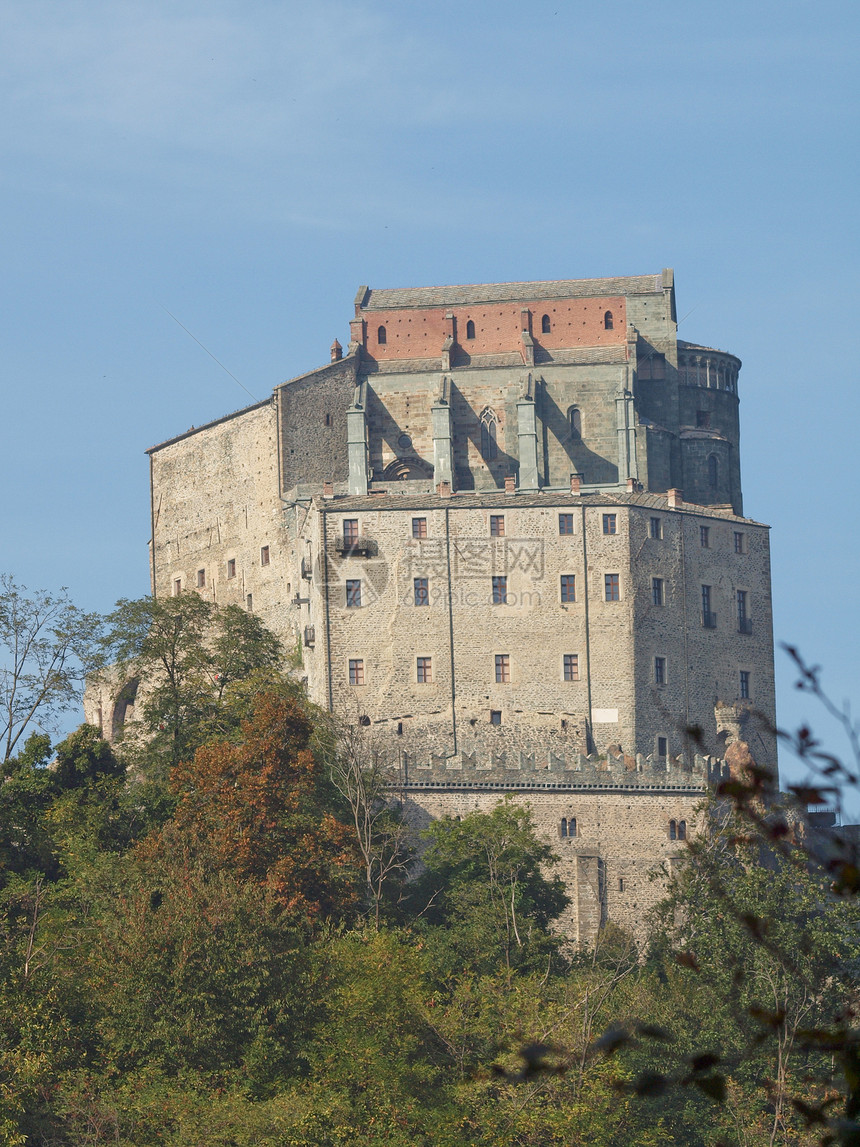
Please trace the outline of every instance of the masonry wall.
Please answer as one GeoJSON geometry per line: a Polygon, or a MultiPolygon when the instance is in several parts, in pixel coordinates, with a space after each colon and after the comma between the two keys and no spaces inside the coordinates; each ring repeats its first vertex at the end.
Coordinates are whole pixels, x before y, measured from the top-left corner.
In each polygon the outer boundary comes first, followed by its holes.
{"type": "Polygon", "coordinates": [[[281,489],[287,491],[301,484],[320,484],[325,481],[344,482],[348,473],[346,412],[353,402],[357,371],[357,360],[354,355],[281,385],[274,391],[279,440],[281,489]]]}
{"type": "MultiPolygon", "coordinates": [[[[665,876],[687,854],[684,842],[670,839],[670,821],[685,823],[689,837],[694,836],[700,825],[703,793],[630,792],[620,793],[516,793],[510,798],[529,807],[539,837],[551,846],[560,863],[552,869],[564,880],[572,902],[557,924],[561,933],[573,943],[593,944],[600,925],[610,919],[629,932],[641,943],[647,938],[647,915],[665,895],[665,876]],[[576,836],[561,838],[561,818],[576,820],[576,836]]],[[[418,832],[434,819],[492,812],[501,798],[499,794],[455,791],[429,793],[409,791],[405,794],[404,814],[418,832]]]]}
{"type": "MultiPolygon", "coordinates": [[[[708,753],[721,749],[713,706],[740,700],[740,672],[749,672],[750,702],[772,722],[774,713],[767,529],[730,515],[671,509],[664,500],[554,499],[548,496],[445,499],[387,495],[316,502],[308,517],[301,548],[314,572],[301,618],[327,637],[306,653],[306,670],[314,698],[348,715],[353,712],[389,728],[405,751],[416,741],[427,755],[526,753],[548,747],[604,752],[617,745],[628,755],[653,756],[664,737],[669,756],[691,752],[687,728],[698,724],[708,753]],[[343,552],[344,521],[357,523],[362,552],[343,552]],[[703,626],[701,585],[710,584],[715,627],[703,626]],[[745,590],[749,632],[738,632],[737,590],[745,590]],[[416,604],[416,579],[426,579],[426,604],[416,604]],[[361,664],[361,680],[350,683],[350,660],[361,664]],[[565,656],[576,664],[575,680],[565,680],[565,656]],[[573,534],[559,533],[561,513],[568,515],[573,534]],[[654,604],[654,579],[659,578],[662,604],[654,604]],[[651,538],[652,518],[659,523],[660,538],[651,538]],[[503,659],[502,680],[497,680],[497,658],[503,659]],[[735,553],[735,534],[741,535],[742,552],[735,553]],[[661,682],[654,662],[662,658],[661,682]],[[426,661],[419,682],[418,659],[426,661]],[[701,546],[702,526],[710,544],[701,546]]],[[[768,761],[776,758],[772,737],[762,732],[759,748],[768,761]]]]}
{"type": "Polygon", "coordinates": [[[274,403],[267,401],[151,450],[154,593],[160,597],[191,589],[219,605],[235,604],[262,614],[267,624],[283,637],[288,633],[289,540],[285,530],[278,478],[277,432],[274,403]]]}

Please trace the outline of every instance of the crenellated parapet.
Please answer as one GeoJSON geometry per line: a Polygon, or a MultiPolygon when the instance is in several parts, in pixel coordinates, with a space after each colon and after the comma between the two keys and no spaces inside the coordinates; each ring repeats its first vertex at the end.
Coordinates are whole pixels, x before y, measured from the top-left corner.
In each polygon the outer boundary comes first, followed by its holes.
{"type": "Polygon", "coordinates": [[[683,754],[668,759],[638,754],[634,757],[620,753],[616,756],[585,755],[579,752],[548,750],[483,752],[477,749],[471,753],[462,753],[452,756],[401,753],[396,778],[392,769],[392,786],[410,790],[431,789],[457,789],[503,791],[548,791],[665,792],[702,793],[729,775],[729,765],[724,759],[696,754],[688,758],[683,754]]]}

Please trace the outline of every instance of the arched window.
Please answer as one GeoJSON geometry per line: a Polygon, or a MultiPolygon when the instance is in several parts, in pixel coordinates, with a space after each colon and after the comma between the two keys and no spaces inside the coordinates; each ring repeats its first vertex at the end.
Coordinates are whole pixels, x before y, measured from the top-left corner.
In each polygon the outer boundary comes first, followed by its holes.
{"type": "Polygon", "coordinates": [[[481,413],[481,453],[486,462],[494,461],[497,456],[497,419],[494,411],[488,407],[481,413]]]}
{"type": "Polygon", "coordinates": [[[572,838],[576,836],[577,832],[577,824],[575,818],[572,817],[568,819],[568,836],[572,838]]]}
{"type": "Polygon", "coordinates": [[[711,488],[716,488],[718,484],[719,473],[718,468],[718,458],[714,455],[710,455],[708,458],[708,483],[711,488]]]}
{"type": "Polygon", "coordinates": [[[466,340],[475,340],[475,326],[474,321],[468,319],[466,326],[466,340]]]}
{"type": "Polygon", "coordinates": [[[677,824],[675,820],[670,820],[669,825],[669,840],[676,840],[678,837],[677,828],[677,824]]]}
{"type": "Polygon", "coordinates": [[[385,345],[387,342],[387,334],[385,325],[379,325],[377,332],[377,341],[378,345],[385,345]]]}
{"type": "Polygon", "coordinates": [[[562,838],[566,838],[568,835],[568,823],[566,818],[562,818],[560,828],[560,834],[562,838]]]}
{"type": "Polygon", "coordinates": [[[547,334],[551,332],[551,323],[550,318],[548,314],[543,314],[541,322],[541,329],[543,334],[547,334]]]}
{"type": "Polygon", "coordinates": [[[614,324],[613,315],[611,311],[607,310],[604,315],[604,329],[610,330],[614,329],[614,324]]]}
{"type": "Polygon", "coordinates": [[[677,829],[677,840],[685,840],[687,827],[685,821],[682,820],[678,822],[677,829]]]}
{"type": "Polygon", "coordinates": [[[568,411],[568,422],[570,435],[577,438],[581,437],[582,429],[581,413],[578,407],[572,406],[568,411]]]}

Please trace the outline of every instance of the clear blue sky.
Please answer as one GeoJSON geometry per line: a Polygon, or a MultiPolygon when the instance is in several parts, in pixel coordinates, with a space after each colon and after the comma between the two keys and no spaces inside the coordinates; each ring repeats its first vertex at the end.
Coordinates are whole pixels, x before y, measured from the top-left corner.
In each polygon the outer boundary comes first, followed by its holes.
{"type": "MultiPolygon", "coordinates": [[[[2,259],[3,407],[0,434],[3,497],[0,566],[31,586],[68,586],[76,601],[93,610],[148,591],[148,504],[146,447],[247,403],[249,397],[164,311],[169,309],[259,398],[280,380],[325,362],[335,335],[345,344],[355,288],[640,274],[675,267],[681,337],[731,350],[741,357],[742,464],[747,514],[772,525],[776,634],[825,666],[825,684],[860,707],[857,641],[860,620],[857,440],[860,400],[854,332],[858,307],[858,6],[848,0],[582,3],[558,0],[452,2],[239,0],[8,0],[0,5],[2,259]]],[[[780,719],[792,725],[800,713],[784,658],[778,658],[780,719]]]]}

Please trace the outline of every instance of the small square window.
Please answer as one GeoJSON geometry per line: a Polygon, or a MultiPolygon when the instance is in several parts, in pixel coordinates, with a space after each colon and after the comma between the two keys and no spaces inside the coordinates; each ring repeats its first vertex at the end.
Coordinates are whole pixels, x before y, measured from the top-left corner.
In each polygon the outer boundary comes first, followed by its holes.
{"type": "Polygon", "coordinates": [[[710,548],[710,526],[700,526],[700,544],[702,548],[710,548]]]}
{"type": "Polygon", "coordinates": [[[236,559],[228,559],[226,565],[227,563],[227,578],[231,579],[236,577],[236,559]]]}
{"type": "Polygon", "coordinates": [[[343,528],[343,540],[345,544],[353,544],[357,542],[359,537],[359,524],[357,519],[345,519],[342,524],[343,528]]]}
{"type": "Polygon", "coordinates": [[[419,657],[417,660],[417,683],[432,683],[432,659],[429,657],[419,657]]]}
{"type": "Polygon", "coordinates": [[[662,519],[658,517],[650,517],[650,527],[649,531],[651,539],[660,540],[663,538],[663,526],[662,519]]]}
{"type": "Polygon", "coordinates": [[[575,575],[561,575],[561,603],[571,603],[576,601],[575,582],[576,582],[575,575]]]}
{"type": "Polygon", "coordinates": [[[605,582],[605,600],[609,602],[620,601],[620,588],[619,579],[620,575],[616,573],[605,574],[604,580],[605,582]]]}
{"type": "Polygon", "coordinates": [[[666,684],[666,658],[659,656],[654,658],[654,681],[655,685],[662,685],[666,684]]]}
{"type": "Polygon", "coordinates": [[[178,579],[174,579],[173,586],[173,592],[174,596],[180,595],[182,591],[182,585],[181,578],[176,578],[178,579]]]}
{"type": "Polygon", "coordinates": [[[656,606],[663,606],[664,602],[664,582],[662,578],[654,577],[652,580],[652,603],[656,606]]]}
{"type": "Polygon", "coordinates": [[[352,686],[364,684],[364,663],[363,659],[349,659],[349,684],[352,686]]]}
{"type": "Polygon", "coordinates": [[[492,604],[507,604],[507,576],[494,576],[492,579],[492,604]]]}
{"type": "Polygon", "coordinates": [[[413,538],[427,538],[427,519],[422,517],[412,519],[412,534],[413,538]]]}
{"type": "Polygon", "coordinates": [[[563,679],[567,682],[574,682],[579,680],[579,673],[578,654],[564,654],[563,659],[563,679]]]}
{"type": "Polygon", "coordinates": [[[657,738],[657,757],[664,759],[668,756],[668,739],[662,736],[657,738]]]}
{"type": "Polygon", "coordinates": [[[574,535],[574,515],[571,513],[559,513],[559,535],[566,536],[574,535]]]}
{"type": "Polygon", "coordinates": [[[734,552],[737,554],[742,554],[746,552],[745,547],[745,537],[744,533],[735,531],[734,534],[734,552]]]}
{"type": "Polygon", "coordinates": [[[206,578],[205,569],[201,569],[197,571],[197,588],[204,588],[206,584],[206,578]]]}
{"type": "Polygon", "coordinates": [[[413,578],[414,596],[414,606],[429,606],[429,584],[427,578],[413,578]]]}
{"type": "Polygon", "coordinates": [[[346,582],[346,608],[357,608],[361,607],[361,583],[360,579],[348,579],[346,582]]]}
{"type": "Polygon", "coordinates": [[[740,699],[751,699],[751,675],[750,671],[741,670],[739,675],[740,699]]]}
{"type": "Polygon", "coordinates": [[[495,679],[496,683],[510,683],[510,655],[504,654],[495,655],[495,679]]]}
{"type": "Polygon", "coordinates": [[[501,537],[505,536],[505,519],[504,515],[491,515],[489,520],[490,528],[490,535],[494,537],[501,537]]]}
{"type": "Polygon", "coordinates": [[[260,553],[260,562],[261,566],[269,566],[270,562],[270,550],[269,546],[262,546],[260,553]]]}
{"type": "Polygon", "coordinates": [[[704,429],[710,428],[711,415],[709,411],[697,410],[696,415],[696,424],[697,428],[704,429]]]}
{"type": "Polygon", "coordinates": [[[617,533],[617,514],[603,514],[603,533],[606,535],[613,535],[617,533]]]}
{"type": "Polygon", "coordinates": [[[498,726],[502,724],[502,715],[501,711],[491,710],[490,713],[490,724],[498,726]]]}

